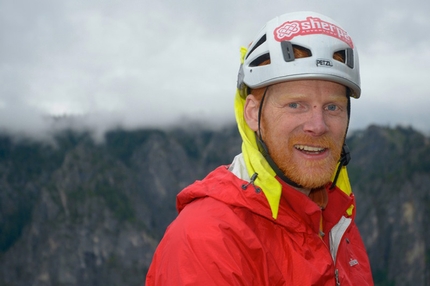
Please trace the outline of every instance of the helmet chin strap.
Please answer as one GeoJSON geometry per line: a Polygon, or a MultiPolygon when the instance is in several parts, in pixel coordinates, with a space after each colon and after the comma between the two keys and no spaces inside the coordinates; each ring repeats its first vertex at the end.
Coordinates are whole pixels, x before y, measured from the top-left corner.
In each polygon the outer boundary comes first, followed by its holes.
{"type": "Polygon", "coordinates": [[[350,97],[351,91],[348,87],[347,92],[347,100],[348,98],[347,108],[348,122],[343,145],[341,155],[336,173],[332,183],[329,189],[333,189],[336,185],[337,180],[341,170],[343,166],[345,166],[350,162],[351,158],[350,151],[346,143],[346,135],[348,131],[351,111],[351,106],[350,97]]]}
{"type": "Polygon", "coordinates": [[[342,149],[341,157],[339,161],[339,163],[335,176],[331,185],[329,189],[333,189],[336,185],[337,180],[341,170],[343,166],[346,166],[349,162],[351,158],[349,149],[346,143],[344,143],[342,149]]]}
{"type": "MultiPolygon", "coordinates": [[[[262,138],[260,126],[261,120],[262,108],[266,95],[267,91],[269,87],[266,87],[260,103],[258,115],[258,134],[256,134],[257,144],[261,153],[279,178],[280,178],[285,182],[293,187],[302,189],[304,187],[287,177],[280,169],[271,157],[268,151],[267,145],[265,143],[262,138]]],[[[341,170],[343,166],[346,166],[349,162],[351,158],[349,149],[346,143],[346,135],[349,127],[350,111],[350,91],[348,88],[348,95],[347,93],[348,102],[347,106],[348,122],[343,145],[342,150],[341,156],[338,167],[336,171],[336,174],[332,183],[329,189],[333,189],[336,185],[337,180],[341,170]]]]}
{"type": "Polygon", "coordinates": [[[271,157],[268,151],[267,145],[265,143],[262,138],[260,126],[261,120],[262,108],[264,100],[266,96],[267,91],[269,87],[266,87],[259,107],[258,118],[258,134],[256,134],[257,144],[262,154],[271,167],[275,172],[278,177],[288,184],[296,188],[304,188],[301,185],[293,181],[284,174],[276,164],[271,157]]]}
{"type": "Polygon", "coordinates": [[[259,147],[260,151],[267,161],[278,177],[288,184],[296,188],[303,188],[303,186],[302,186],[288,178],[279,168],[270,156],[266,145],[260,136],[256,136],[257,138],[257,143],[259,147]]]}

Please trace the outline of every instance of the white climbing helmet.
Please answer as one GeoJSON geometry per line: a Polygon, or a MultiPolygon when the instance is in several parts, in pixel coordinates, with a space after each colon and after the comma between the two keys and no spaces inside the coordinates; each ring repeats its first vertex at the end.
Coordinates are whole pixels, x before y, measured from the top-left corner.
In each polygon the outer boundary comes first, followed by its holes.
{"type": "Polygon", "coordinates": [[[247,87],[252,89],[259,88],[285,81],[312,79],[326,80],[342,84],[350,89],[350,97],[359,98],[361,92],[358,53],[349,34],[330,18],[314,12],[294,12],[277,17],[269,21],[257,35],[249,47],[238,74],[238,88],[244,98],[247,94],[247,87]],[[295,59],[293,48],[309,51],[309,56],[295,59]],[[334,53],[341,53],[345,60],[344,62],[334,59],[334,53]],[[262,65],[260,64],[270,59],[270,64],[262,65]]]}

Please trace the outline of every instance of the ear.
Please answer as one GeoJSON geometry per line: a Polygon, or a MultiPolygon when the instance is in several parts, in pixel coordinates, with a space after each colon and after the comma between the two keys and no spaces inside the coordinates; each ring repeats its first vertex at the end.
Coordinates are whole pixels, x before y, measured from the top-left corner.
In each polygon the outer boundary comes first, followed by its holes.
{"type": "Polygon", "coordinates": [[[260,100],[257,99],[253,94],[249,94],[246,98],[244,109],[244,117],[247,124],[250,128],[251,130],[256,131],[258,130],[258,117],[260,100]]]}

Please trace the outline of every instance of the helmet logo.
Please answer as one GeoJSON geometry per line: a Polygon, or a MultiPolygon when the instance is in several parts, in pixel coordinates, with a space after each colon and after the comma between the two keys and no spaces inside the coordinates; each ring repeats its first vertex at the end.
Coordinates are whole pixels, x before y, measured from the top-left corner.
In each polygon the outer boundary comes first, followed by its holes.
{"type": "Polygon", "coordinates": [[[317,59],[316,62],[316,66],[318,67],[322,66],[323,67],[333,67],[333,63],[330,60],[326,59],[317,59]]]}
{"type": "Polygon", "coordinates": [[[334,24],[326,21],[324,21],[317,17],[307,17],[306,20],[300,21],[299,20],[293,21],[288,21],[284,23],[280,26],[274,30],[274,36],[276,40],[280,42],[290,40],[297,36],[305,35],[320,34],[331,36],[343,41],[347,44],[352,48],[354,46],[351,38],[346,31],[334,24]]]}
{"type": "Polygon", "coordinates": [[[300,23],[296,22],[287,22],[282,25],[275,30],[275,40],[276,38],[280,42],[284,40],[279,40],[281,39],[290,40],[295,37],[294,36],[300,32],[300,23]]]}

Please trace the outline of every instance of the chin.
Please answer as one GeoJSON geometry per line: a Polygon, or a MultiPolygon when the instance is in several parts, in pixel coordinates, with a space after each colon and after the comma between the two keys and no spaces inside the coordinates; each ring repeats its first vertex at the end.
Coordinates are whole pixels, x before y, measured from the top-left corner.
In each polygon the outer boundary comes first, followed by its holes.
{"type": "Polygon", "coordinates": [[[316,168],[316,170],[309,170],[313,168],[305,168],[301,169],[307,171],[297,171],[297,169],[289,170],[284,170],[284,174],[293,181],[297,183],[307,189],[313,189],[321,187],[325,185],[330,182],[334,172],[335,166],[328,168],[316,168]]]}
{"type": "Polygon", "coordinates": [[[314,181],[308,180],[309,181],[305,181],[301,184],[300,184],[303,188],[308,189],[317,189],[322,187],[326,185],[329,181],[329,180],[314,181]]]}

